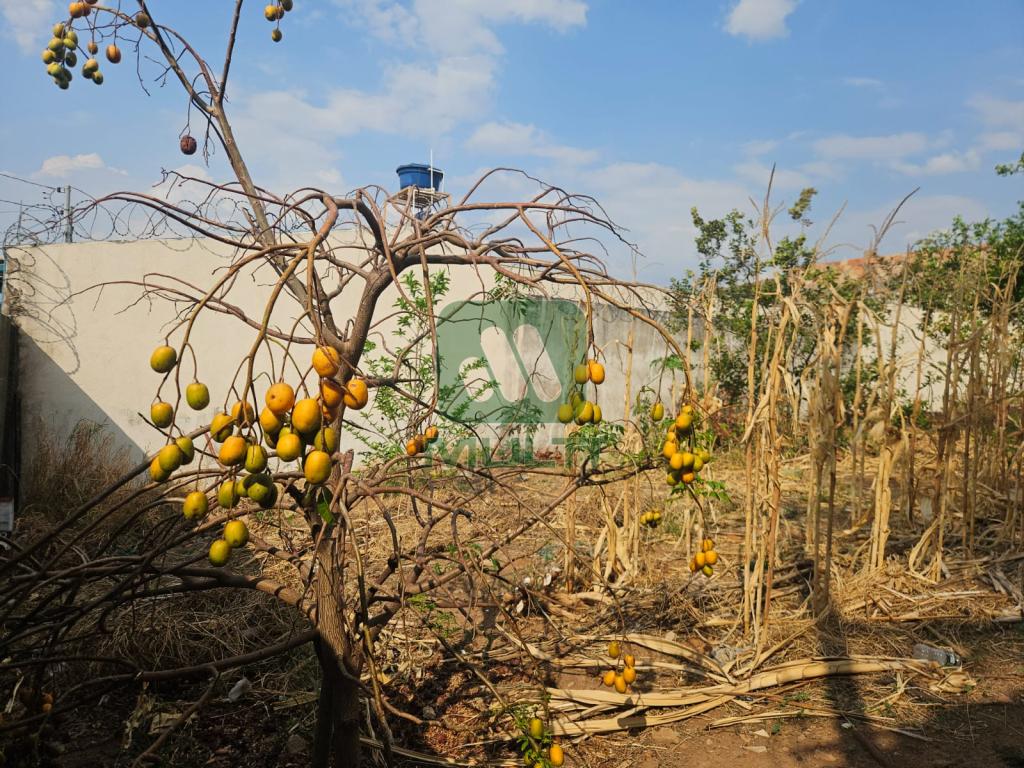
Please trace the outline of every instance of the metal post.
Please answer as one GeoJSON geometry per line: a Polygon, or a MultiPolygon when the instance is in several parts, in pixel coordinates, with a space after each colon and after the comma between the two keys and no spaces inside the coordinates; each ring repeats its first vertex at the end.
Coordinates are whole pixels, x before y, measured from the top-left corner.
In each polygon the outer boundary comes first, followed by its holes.
{"type": "Polygon", "coordinates": [[[72,220],[73,212],[71,206],[71,189],[69,185],[64,187],[65,196],[64,211],[66,219],[65,228],[65,242],[70,244],[73,240],[73,229],[72,220]]]}

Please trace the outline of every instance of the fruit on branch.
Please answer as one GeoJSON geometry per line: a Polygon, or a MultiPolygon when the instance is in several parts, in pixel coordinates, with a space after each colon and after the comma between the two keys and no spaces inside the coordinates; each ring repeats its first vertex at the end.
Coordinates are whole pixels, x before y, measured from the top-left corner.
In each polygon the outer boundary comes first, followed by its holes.
{"type": "MultiPolygon", "coordinates": [[[[641,515],[639,519],[639,523],[648,527],[653,528],[657,527],[662,518],[662,513],[657,510],[649,510],[641,515]]],[[[672,482],[673,486],[676,482],[674,477],[672,482]]]]}
{"type": "Polygon", "coordinates": [[[298,434],[292,432],[289,428],[285,427],[281,431],[277,439],[276,449],[278,458],[284,461],[292,461],[298,458],[302,454],[303,448],[303,444],[301,439],[298,434]]]}
{"type": "Polygon", "coordinates": [[[682,474],[680,479],[682,483],[687,484],[691,484],[695,481],[696,477],[695,473],[691,471],[692,472],[686,472],[682,474]]]}
{"type": "Polygon", "coordinates": [[[186,436],[178,437],[175,442],[182,454],[182,465],[186,465],[191,463],[194,457],[194,447],[192,439],[186,436]]]}
{"type": "Polygon", "coordinates": [[[635,667],[635,656],[631,654],[625,654],[623,658],[624,665],[628,668],[631,668],[635,667]]]}
{"type": "Polygon", "coordinates": [[[343,400],[345,389],[337,382],[332,379],[321,379],[320,386],[321,400],[325,408],[332,409],[339,407],[343,400]]]}
{"type": "Polygon", "coordinates": [[[225,526],[223,535],[223,539],[233,548],[244,546],[248,542],[249,534],[248,530],[244,522],[236,519],[228,522],[225,526]]]}
{"type": "MultiPolygon", "coordinates": [[[[64,65],[67,67],[74,67],[77,63],[77,57],[75,53],[70,51],[65,54],[64,65]]],[[[85,68],[83,65],[83,75],[85,72],[85,68]]]]}
{"type": "Polygon", "coordinates": [[[263,508],[271,508],[277,499],[277,489],[271,477],[265,474],[257,474],[245,477],[242,481],[242,485],[246,496],[257,503],[263,508]]]}
{"type": "MultiPolygon", "coordinates": [[[[262,409],[259,415],[259,424],[266,434],[275,435],[281,430],[284,424],[279,414],[274,412],[268,405],[262,409]]],[[[270,396],[269,391],[267,396],[268,400],[270,396]]]]}
{"type": "Polygon", "coordinates": [[[188,494],[183,502],[182,509],[185,519],[189,520],[202,517],[206,515],[208,511],[208,500],[205,493],[201,491],[193,491],[188,494]]]}
{"type": "Polygon", "coordinates": [[[664,417],[664,405],[659,401],[652,406],[651,413],[651,417],[653,421],[661,421],[664,417]]]}
{"type": "Polygon", "coordinates": [[[56,22],[52,28],[52,35],[56,38],[63,38],[66,30],[65,25],[60,22],[56,22]]]}
{"type": "Polygon", "coordinates": [[[151,25],[151,20],[147,13],[141,11],[135,15],[134,21],[137,27],[141,29],[145,29],[151,25]]]}
{"type": "Polygon", "coordinates": [[[574,370],[574,380],[576,384],[581,385],[585,384],[589,379],[590,373],[589,366],[585,363],[576,366],[574,370]]]}
{"type": "Polygon", "coordinates": [[[77,33],[73,30],[68,30],[63,38],[63,43],[65,48],[70,51],[76,50],[78,43],[78,38],[77,33]]]}
{"type": "Polygon", "coordinates": [[[158,462],[163,470],[169,473],[176,471],[181,466],[183,457],[180,449],[176,443],[170,443],[162,448],[157,455],[158,462]]]}
{"type": "Polygon", "coordinates": [[[601,423],[603,417],[601,409],[598,404],[594,403],[593,406],[592,423],[597,424],[601,423]]]}
{"type": "Polygon", "coordinates": [[[602,681],[605,686],[610,687],[614,685],[616,675],[614,670],[607,670],[603,675],[602,681]]]}
{"type": "Polygon", "coordinates": [[[174,412],[171,404],[164,401],[157,401],[151,406],[150,417],[154,425],[161,429],[169,427],[172,424],[174,412]]]}
{"type": "Polygon", "coordinates": [[[229,560],[231,553],[231,546],[225,539],[217,539],[211,543],[208,553],[208,559],[212,566],[219,567],[224,566],[229,560]]]}
{"type": "Polygon", "coordinates": [[[261,472],[266,468],[268,459],[267,453],[262,446],[255,444],[249,444],[246,449],[244,464],[246,471],[253,473],[257,473],[261,472]]]}
{"type": "Polygon", "coordinates": [[[405,449],[406,453],[409,457],[413,457],[417,455],[420,451],[419,442],[414,438],[409,440],[406,444],[405,449]]]}
{"type": "Polygon", "coordinates": [[[608,654],[611,658],[615,659],[619,657],[620,653],[620,645],[618,641],[614,640],[609,643],[608,650],[608,654]]]}
{"type": "Polygon", "coordinates": [[[151,355],[150,362],[151,368],[156,372],[165,374],[174,368],[177,361],[177,355],[176,350],[169,346],[164,345],[156,348],[151,355]]]}
{"type": "Polygon", "coordinates": [[[295,391],[290,385],[284,382],[278,382],[270,387],[267,391],[265,397],[267,407],[275,416],[280,416],[288,412],[295,405],[295,391]]]}
{"type": "Polygon", "coordinates": [[[304,475],[308,483],[313,484],[319,484],[324,482],[329,478],[331,470],[331,462],[330,455],[324,451],[320,450],[313,450],[307,456],[304,463],[304,475]]]}
{"type": "Polygon", "coordinates": [[[439,430],[437,426],[431,425],[425,430],[424,435],[425,438],[428,443],[432,443],[436,442],[439,437],[439,430]]]}
{"type": "Polygon", "coordinates": [[[193,155],[197,150],[197,142],[195,138],[187,134],[181,137],[179,146],[182,153],[186,155],[193,155]]]}
{"type": "Polygon", "coordinates": [[[99,49],[97,44],[94,40],[90,40],[87,44],[87,50],[89,54],[93,56],[97,54],[99,49]]]}
{"type": "Polygon", "coordinates": [[[337,449],[339,442],[339,437],[337,431],[328,426],[321,429],[316,433],[313,444],[315,449],[332,455],[337,449]]]}
{"type": "Polygon", "coordinates": [[[551,766],[555,768],[560,768],[564,763],[564,751],[560,744],[554,742],[549,749],[548,756],[548,760],[551,766]]]}
{"type": "Polygon", "coordinates": [[[538,740],[542,739],[544,732],[544,726],[543,721],[539,718],[534,717],[529,721],[528,728],[529,734],[533,739],[538,740]]]}
{"type": "Polygon", "coordinates": [[[276,21],[283,17],[284,13],[284,9],[280,6],[275,4],[269,4],[265,6],[264,13],[265,18],[269,21],[272,22],[276,21]]]}
{"type": "Polygon", "coordinates": [[[217,500],[219,506],[225,509],[229,509],[237,505],[240,497],[234,481],[229,479],[222,482],[218,489],[217,500]]]}
{"type": "MultiPolygon", "coordinates": [[[[89,58],[84,63],[82,69],[83,76],[89,77],[98,70],[99,66],[98,61],[94,58],[89,58]]],[[[73,66],[73,64],[69,64],[69,66],[73,66]]]]}
{"type": "Polygon", "coordinates": [[[635,668],[628,666],[623,669],[622,676],[626,684],[630,685],[635,682],[637,675],[635,668]]]}
{"type": "Polygon", "coordinates": [[[51,64],[56,62],[57,57],[55,53],[47,47],[42,53],[42,59],[45,64],[51,64]]]}
{"type": "Polygon", "coordinates": [[[675,421],[675,426],[678,432],[686,433],[692,427],[693,421],[692,413],[688,413],[684,410],[679,413],[675,421]]]}
{"type": "Polygon", "coordinates": [[[283,36],[281,31],[278,27],[271,31],[271,37],[272,41],[276,42],[280,42],[283,36]]]}
{"type": "Polygon", "coordinates": [[[627,690],[627,684],[622,673],[615,675],[614,682],[614,688],[617,692],[621,694],[625,694],[627,690]]]}
{"type": "Polygon", "coordinates": [[[340,357],[338,352],[333,347],[321,346],[314,351],[312,358],[312,365],[315,371],[322,377],[333,377],[340,370],[340,357]]]}
{"type": "Polygon", "coordinates": [[[157,457],[154,457],[150,464],[149,471],[150,477],[153,482],[160,483],[168,479],[171,473],[162,468],[157,457]]]}
{"type": "Polygon", "coordinates": [[[189,384],[186,388],[185,395],[187,404],[194,410],[201,410],[207,407],[210,401],[210,396],[208,387],[203,383],[197,381],[189,384]]]}
{"type": "Polygon", "coordinates": [[[234,422],[234,418],[226,413],[217,413],[211,421],[209,431],[212,438],[215,442],[223,443],[232,432],[234,422]]]}
{"type": "Polygon", "coordinates": [[[88,7],[85,2],[71,2],[68,7],[68,11],[71,18],[75,19],[83,17],[86,14],[88,7]]]}
{"type": "Polygon", "coordinates": [[[290,12],[293,8],[293,0],[280,0],[280,5],[284,11],[290,12]]]}
{"type": "Polygon", "coordinates": [[[304,435],[311,435],[319,429],[322,423],[322,415],[318,402],[310,397],[297,401],[292,411],[291,422],[294,429],[304,435]]]}
{"type": "Polygon", "coordinates": [[[605,380],[605,371],[604,367],[600,362],[593,360],[588,360],[587,363],[589,378],[595,385],[601,385],[605,380]]]}
{"type": "Polygon", "coordinates": [[[102,85],[103,81],[104,81],[104,77],[102,73],[97,71],[92,74],[92,81],[97,85],[102,85]]]}
{"type": "Polygon", "coordinates": [[[255,407],[247,401],[238,401],[232,406],[231,415],[235,422],[245,426],[249,426],[255,424],[256,420],[255,407]]]}
{"type": "Polygon", "coordinates": [[[576,412],[575,418],[577,425],[582,425],[593,421],[594,415],[594,406],[588,400],[581,403],[576,412]]]}
{"type": "Polygon", "coordinates": [[[560,423],[567,424],[573,420],[574,413],[572,405],[569,403],[562,403],[559,407],[557,413],[557,418],[560,423]]]}
{"type": "Polygon", "coordinates": [[[219,452],[218,459],[222,465],[229,467],[238,465],[243,462],[246,454],[247,446],[246,440],[242,437],[238,435],[231,435],[223,443],[219,452]]]}
{"type": "Polygon", "coordinates": [[[110,63],[116,64],[121,61],[121,52],[116,44],[110,43],[106,49],[106,57],[110,63]]]}
{"type": "Polygon", "coordinates": [[[343,397],[343,401],[347,408],[354,410],[361,410],[368,403],[368,386],[365,380],[358,378],[351,378],[345,386],[345,392],[343,397]]]}

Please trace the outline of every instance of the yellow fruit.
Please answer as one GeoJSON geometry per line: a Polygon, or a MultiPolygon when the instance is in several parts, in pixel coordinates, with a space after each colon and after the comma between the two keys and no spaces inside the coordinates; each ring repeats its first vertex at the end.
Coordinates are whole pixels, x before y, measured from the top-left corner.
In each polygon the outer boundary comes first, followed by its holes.
{"type": "Polygon", "coordinates": [[[690,416],[692,420],[692,418],[695,414],[695,410],[693,406],[688,404],[682,406],[680,410],[681,414],[684,414],[690,416]]]}
{"type": "Polygon", "coordinates": [[[652,407],[651,412],[651,416],[652,420],[657,421],[661,421],[664,417],[664,405],[660,401],[655,403],[652,407]]]}
{"type": "Polygon", "coordinates": [[[619,657],[620,651],[620,647],[619,642],[614,640],[609,643],[608,650],[608,655],[614,659],[619,657]]]}
{"type": "Polygon", "coordinates": [[[710,565],[706,565],[701,569],[703,574],[707,577],[713,576],[713,569],[710,565]]]}
{"type": "Polygon", "coordinates": [[[270,387],[267,391],[265,397],[267,408],[274,414],[279,416],[288,412],[293,406],[295,402],[295,393],[293,388],[288,384],[284,382],[278,382],[270,387]]]}
{"type": "Polygon", "coordinates": [[[192,439],[186,436],[183,436],[175,440],[175,442],[182,454],[182,458],[181,463],[184,465],[190,464],[194,457],[194,445],[192,439]]]}
{"type": "Polygon", "coordinates": [[[538,740],[543,737],[544,727],[542,720],[535,717],[530,720],[528,728],[530,736],[534,739],[538,740]]]}
{"type": "Polygon", "coordinates": [[[696,478],[695,474],[692,472],[686,472],[681,477],[681,481],[685,484],[690,484],[694,482],[696,478]]]}
{"type": "Polygon", "coordinates": [[[670,467],[674,470],[681,470],[683,467],[685,453],[676,451],[669,460],[670,467]]]}
{"type": "Polygon", "coordinates": [[[278,433],[284,425],[282,420],[268,406],[260,411],[259,420],[260,425],[266,434],[274,435],[278,433]]]}
{"type": "Polygon", "coordinates": [[[584,364],[577,365],[574,370],[574,380],[577,384],[582,385],[588,381],[590,376],[590,370],[587,364],[583,363],[584,364]]]}
{"type": "Polygon", "coordinates": [[[162,447],[157,456],[158,463],[165,472],[171,473],[178,469],[181,465],[183,456],[181,450],[175,442],[162,447]]]}
{"type": "Polygon", "coordinates": [[[702,568],[706,563],[706,553],[702,551],[695,553],[694,560],[698,568],[702,568]]]}
{"type": "Polygon", "coordinates": [[[52,64],[56,62],[56,54],[48,48],[42,52],[42,59],[44,63],[48,64],[52,64]]]}
{"type": "Polygon", "coordinates": [[[65,24],[58,22],[53,26],[52,31],[53,36],[59,38],[63,38],[65,34],[65,24]]]}
{"type": "Polygon", "coordinates": [[[152,481],[158,483],[163,482],[168,479],[170,473],[163,469],[160,465],[157,457],[154,457],[151,462],[149,472],[152,481]]]}
{"type": "Polygon", "coordinates": [[[231,415],[235,422],[244,425],[250,425],[255,423],[256,419],[255,409],[252,404],[246,401],[238,401],[232,406],[231,415]]]}
{"type": "Polygon", "coordinates": [[[243,437],[236,435],[228,437],[224,442],[221,447],[218,458],[221,464],[225,466],[234,466],[243,462],[245,458],[247,449],[247,442],[243,437]]]}
{"type": "Polygon", "coordinates": [[[241,482],[244,491],[239,493],[258,503],[265,499],[273,490],[273,481],[271,477],[265,474],[253,474],[245,477],[241,482]]]}
{"type": "Polygon", "coordinates": [[[695,558],[691,558],[691,560],[689,564],[689,569],[691,573],[696,572],[698,569],[695,558]]]}
{"type": "Polygon", "coordinates": [[[312,357],[312,365],[315,371],[322,377],[332,377],[337,373],[340,367],[340,357],[338,353],[333,347],[317,347],[312,357]]]}
{"type": "Polygon", "coordinates": [[[195,410],[201,410],[208,406],[210,401],[210,397],[208,388],[205,384],[198,382],[192,382],[186,388],[186,401],[191,408],[195,410]]]}
{"type": "Polygon", "coordinates": [[[281,40],[283,36],[281,30],[278,28],[274,28],[271,33],[271,37],[272,41],[277,42],[281,40]]]}
{"type": "Polygon", "coordinates": [[[695,458],[694,454],[687,451],[682,452],[681,461],[682,463],[680,468],[685,471],[692,470],[695,458]]]}
{"type": "Polygon", "coordinates": [[[337,450],[338,444],[338,433],[332,427],[324,427],[317,432],[313,442],[314,446],[317,450],[332,454],[337,450]]]}
{"type": "Polygon", "coordinates": [[[593,412],[592,423],[597,424],[601,423],[602,419],[602,413],[601,409],[599,405],[595,403],[593,406],[593,412]]]}
{"type": "Polygon", "coordinates": [[[670,459],[677,453],[678,445],[672,441],[668,440],[663,444],[662,451],[663,458],[670,459]]]}
{"type": "Polygon", "coordinates": [[[258,476],[262,478],[261,482],[252,484],[249,490],[249,497],[258,503],[261,508],[268,509],[275,505],[278,497],[278,492],[277,487],[268,476],[258,476]]]}
{"type": "Polygon", "coordinates": [[[627,666],[622,673],[623,678],[626,684],[631,684],[636,681],[637,674],[635,668],[631,666],[627,666]]]}
{"type": "Polygon", "coordinates": [[[548,760],[553,768],[560,768],[564,763],[564,755],[563,748],[557,743],[553,743],[549,749],[548,760]]]}
{"type": "Polygon", "coordinates": [[[436,441],[439,437],[439,430],[437,426],[431,425],[424,431],[424,436],[428,443],[432,443],[436,441]]]}
{"type": "Polygon", "coordinates": [[[254,476],[250,475],[248,476],[236,478],[234,482],[235,492],[240,499],[248,497],[249,493],[247,484],[254,476]]]}
{"type": "Polygon", "coordinates": [[[666,476],[666,484],[672,486],[677,485],[680,481],[680,477],[677,473],[669,472],[666,476]]]}
{"type": "Polygon", "coordinates": [[[291,420],[293,428],[300,433],[305,434],[311,434],[315,432],[320,428],[322,421],[320,407],[316,400],[309,398],[298,400],[294,407],[291,420]]]}
{"type": "Polygon", "coordinates": [[[135,23],[140,29],[144,29],[151,25],[151,20],[147,13],[143,12],[138,12],[135,17],[135,23]]]}
{"type": "Polygon", "coordinates": [[[635,666],[635,656],[631,654],[627,654],[623,656],[624,663],[627,668],[635,666]]]}
{"type": "Polygon", "coordinates": [[[332,379],[322,379],[320,383],[320,394],[323,405],[327,408],[333,409],[342,403],[345,390],[341,385],[332,379]]]}
{"type": "Polygon", "coordinates": [[[576,423],[581,425],[592,422],[594,415],[594,408],[593,404],[587,401],[584,401],[577,410],[576,417],[576,423]]]}
{"type": "Polygon", "coordinates": [[[116,64],[120,62],[121,58],[121,53],[117,45],[111,44],[106,47],[106,56],[109,62],[116,64]]]}
{"type": "Polygon", "coordinates": [[[699,473],[705,464],[699,455],[695,455],[692,466],[692,471],[695,473],[699,473]]]}
{"type": "Polygon", "coordinates": [[[609,670],[604,673],[602,681],[605,686],[612,687],[614,684],[616,675],[614,670],[609,670]]]}
{"type": "Polygon", "coordinates": [[[198,491],[193,491],[187,495],[183,503],[183,514],[186,519],[190,520],[194,518],[204,516],[208,510],[208,500],[205,493],[198,491]]]}
{"type": "Polygon", "coordinates": [[[714,566],[718,561],[718,554],[715,550],[711,550],[705,553],[705,562],[707,565],[714,566]]]}
{"type": "Polygon", "coordinates": [[[223,539],[218,539],[211,543],[208,554],[209,563],[216,567],[220,567],[226,564],[230,558],[231,550],[231,545],[223,539]]]}
{"type": "Polygon", "coordinates": [[[284,461],[293,461],[301,455],[303,448],[303,444],[299,435],[293,432],[284,433],[282,429],[282,434],[278,437],[276,449],[278,458],[284,461]]]}
{"type": "Polygon", "coordinates": [[[710,462],[712,458],[710,452],[705,449],[699,449],[697,452],[698,456],[702,459],[703,463],[706,464],[710,462]]]}
{"type": "Polygon", "coordinates": [[[246,471],[253,473],[261,472],[267,465],[267,453],[262,446],[254,444],[249,444],[246,449],[244,464],[246,471]]]}
{"type": "Polygon", "coordinates": [[[176,350],[166,345],[157,347],[151,355],[150,364],[151,368],[156,372],[165,374],[174,368],[177,361],[177,355],[176,350]]]}
{"type": "Polygon", "coordinates": [[[416,444],[418,453],[421,453],[426,450],[427,442],[424,435],[421,434],[414,437],[414,441],[416,444]]]}
{"type": "Polygon", "coordinates": [[[603,365],[599,362],[591,360],[587,362],[589,378],[595,385],[601,385],[605,380],[605,370],[603,365]]]}
{"type": "Polygon", "coordinates": [[[623,694],[627,691],[627,685],[624,676],[621,674],[616,674],[614,681],[614,688],[618,693],[623,694]]]}
{"type": "Polygon", "coordinates": [[[407,441],[405,450],[407,455],[411,457],[415,456],[419,451],[419,446],[418,442],[414,439],[407,441]]]}
{"type": "Polygon", "coordinates": [[[225,525],[223,539],[233,548],[244,546],[247,542],[249,537],[249,532],[244,522],[236,519],[230,521],[225,525]]]}
{"type": "Polygon", "coordinates": [[[559,407],[557,413],[557,418],[560,423],[565,424],[572,422],[574,413],[572,405],[568,403],[562,403],[559,407]]]}
{"type": "Polygon", "coordinates": [[[212,439],[216,442],[223,442],[231,435],[234,419],[226,413],[219,413],[214,416],[211,422],[209,430],[212,439]]]}
{"type": "Polygon", "coordinates": [[[220,484],[218,491],[217,500],[220,507],[227,509],[234,507],[238,502],[239,498],[234,481],[230,480],[226,480],[220,484]]]}
{"type": "Polygon", "coordinates": [[[331,471],[331,464],[330,455],[323,451],[317,450],[313,450],[307,456],[304,463],[304,474],[307,481],[312,484],[317,484],[325,482],[329,478],[331,471]]]}
{"type": "Polygon", "coordinates": [[[275,21],[281,18],[282,14],[282,9],[278,6],[274,4],[269,4],[265,6],[264,14],[267,21],[275,21]]]}
{"type": "Polygon", "coordinates": [[[151,406],[151,420],[156,427],[161,428],[169,427],[172,423],[174,413],[172,405],[163,401],[158,401],[151,406]]]}
{"type": "Polygon", "coordinates": [[[678,415],[675,421],[675,425],[676,429],[683,432],[687,432],[691,428],[693,420],[692,416],[684,411],[678,415]]]}
{"type": "Polygon", "coordinates": [[[355,410],[360,410],[368,403],[368,386],[364,379],[357,378],[351,378],[345,386],[345,393],[343,397],[343,401],[346,407],[355,410]]]}
{"type": "Polygon", "coordinates": [[[709,551],[714,549],[714,540],[710,538],[706,538],[702,540],[701,546],[701,550],[705,552],[709,551]]]}

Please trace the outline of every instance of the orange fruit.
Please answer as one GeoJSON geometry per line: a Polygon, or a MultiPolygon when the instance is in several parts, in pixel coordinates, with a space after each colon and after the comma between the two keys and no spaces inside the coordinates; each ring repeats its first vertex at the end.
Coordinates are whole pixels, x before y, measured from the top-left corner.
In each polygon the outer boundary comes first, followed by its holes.
{"type": "Polygon", "coordinates": [[[689,564],[689,569],[691,573],[696,572],[698,569],[695,558],[691,558],[691,560],[689,564]]]}
{"type": "Polygon", "coordinates": [[[256,415],[255,410],[252,404],[246,401],[238,401],[232,406],[231,413],[232,418],[238,423],[248,425],[255,423],[256,419],[256,415]]]}
{"type": "Polygon", "coordinates": [[[677,451],[673,454],[669,460],[669,463],[672,469],[677,471],[683,468],[685,453],[677,451]]]}
{"type": "Polygon", "coordinates": [[[284,461],[293,461],[301,455],[303,448],[302,440],[298,434],[290,431],[286,433],[282,430],[277,442],[276,450],[278,458],[284,461]]]}
{"type": "Polygon", "coordinates": [[[316,349],[313,354],[312,359],[312,365],[315,371],[322,377],[331,377],[335,375],[340,368],[340,357],[338,353],[334,348],[323,346],[316,349]]]}
{"type": "Polygon", "coordinates": [[[420,452],[418,441],[415,439],[407,441],[405,449],[408,456],[412,457],[416,455],[420,452]]]}
{"type": "Polygon", "coordinates": [[[705,562],[707,565],[714,566],[718,561],[718,554],[715,550],[711,550],[705,553],[705,562]]]}
{"type": "Polygon", "coordinates": [[[538,740],[543,737],[544,729],[543,723],[541,719],[534,717],[529,721],[528,730],[531,737],[538,740]]]}
{"type": "Polygon", "coordinates": [[[602,384],[605,380],[605,370],[603,365],[599,361],[591,360],[587,363],[589,378],[596,386],[602,384]]]}
{"type": "Polygon", "coordinates": [[[608,655],[614,659],[619,657],[620,651],[620,646],[618,641],[613,640],[609,643],[608,648],[608,655]]]}
{"type": "Polygon", "coordinates": [[[342,403],[345,389],[333,379],[322,379],[320,383],[320,389],[321,399],[325,407],[332,409],[338,406],[342,403]]]}
{"type": "Polygon", "coordinates": [[[265,394],[265,399],[267,407],[273,414],[279,416],[288,412],[293,406],[295,402],[295,393],[293,388],[288,384],[284,382],[278,382],[270,387],[265,394]]]}
{"type": "Polygon", "coordinates": [[[630,654],[626,654],[624,657],[624,663],[626,667],[635,667],[635,659],[634,655],[630,654]]]}
{"type": "Polygon", "coordinates": [[[564,752],[562,747],[557,743],[553,743],[549,749],[548,760],[553,768],[560,768],[564,763],[564,752]]]}
{"type": "Polygon", "coordinates": [[[198,491],[193,491],[188,494],[183,503],[183,514],[185,518],[190,520],[196,517],[202,517],[208,512],[208,500],[205,493],[198,491]]]}
{"type": "Polygon", "coordinates": [[[702,540],[701,547],[702,551],[706,552],[714,549],[714,540],[710,538],[706,538],[702,540]]]}
{"type": "Polygon", "coordinates": [[[360,378],[351,378],[345,386],[345,393],[342,399],[347,407],[357,411],[361,409],[368,403],[368,387],[366,381],[360,378]]]}
{"type": "Polygon", "coordinates": [[[223,443],[219,452],[218,458],[221,464],[225,466],[234,466],[242,463],[245,458],[247,450],[247,444],[245,438],[235,435],[231,435],[223,443]]]}
{"type": "Polygon", "coordinates": [[[627,684],[623,675],[621,674],[616,674],[613,682],[615,690],[619,693],[624,694],[627,689],[627,684]]]}
{"type": "Polygon", "coordinates": [[[177,361],[177,355],[176,350],[169,346],[164,345],[156,348],[151,354],[150,363],[151,368],[156,372],[164,374],[173,369],[177,361]]]}
{"type": "Polygon", "coordinates": [[[696,553],[694,557],[694,561],[698,568],[702,568],[706,563],[706,553],[702,551],[696,553]]]}
{"type": "Polygon", "coordinates": [[[259,417],[259,421],[260,425],[266,434],[272,435],[278,433],[283,426],[283,422],[275,412],[268,406],[261,410],[259,417]]]}
{"type": "Polygon", "coordinates": [[[687,413],[684,411],[678,415],[675,421],[675,425],[678,430],[685,432],[691,428],[693,421],[692,415],[687,413]]]}
{"type": "Polygon", "coordinates": [[[439,435],[439,430],[437,426],[430,425],[425,431],[424,434],[425,439],[430,443],[434,442],[438,439],[439,435]]]}
{"type": "Polygon", "coordinates": [[[676,452],[678,447],[676,443],[672,441],[667,441],[663,444],[662,453],[663,457],[667,459],[671,459],[676,452]]]}
{"type": "Polygon", "coordinates": [[[211,421],[209,431],[214,442],[224,442],[231,434],[234,421],[231,416],[225,413],[217,413],[211,421]]]}
{"type": "Polygon", "coordinates": [[[626,684],[631,684],[636,681],[637,674],[635,668],[631,666],[627,666],[622,673],[623,678],[626,684]]]}
{"type": "Polygon", "coordinates": [[[223,539],[218,539],[211,543],[208,553],[209,562],[216,567],[220,567],[226,564],[230,558],[231,550],[231,545],[223,539]]]}
{"type": "Polygon", "coordinates": [[[612,687],[614,684],[616,675],[614,670],[609,670],[604,673],[602,681],[605,686],[612,687]]]}
{"type": "Polygon", "coordinates": [[[307,482],[314,484],[324,483],[329,477],[331,472],[331,462],[330,455],[323,451],[317,450],[313,450],[307,456],[304,463],[304,472],[307,482]]]}
{"type": "Polygon", "coordinates": [[[695,475],[692,471],[681,475],[681,481],[686,484],[692,484],[695,480],[695,475]]]}
{"type": "Polygon", "coordinates": [[[171,404],[163,401],[158,401],[151,406],[151,420],[156,427],[161,428],[165,428],[170,426],[173,421],[174,412],[171,404]]]}
{"type": "Polygon", "coordinates": [[[683,451],[681,459],[682,463],[680,469],[687,470],[692,470],[696,456],[694,454],[688,451],[683,451]]]}
{"type": "Polygon", "coordinates": [[[680,412],[691,417],[692,418],[695,414],[695,410],[693,406],[689,404],[686,404],[681,407],[680,412]]]}
{"type": "Polygon", "coordinates": [[[291,420],[293,428],[300,433],[305,434],[311,434],[315,432],[320,428],[322,421],[322,416],[319,404],[315,399],[307,398],[298,401],[293,408],[291,420]]]}
{"type": "Polygon", "coordinates": [[[659,401],[652,406],[651,413],[651,417],[653,421],[661,421],[664,417],[664,405],[659,401]]]}
{"type": "Polygon", "coordinates": [[[160,466],[158,458],[154,457],[151,462],[149,472],[152,481],[158,483],[163,482],[169,478],[170,474],[160,466]]]}

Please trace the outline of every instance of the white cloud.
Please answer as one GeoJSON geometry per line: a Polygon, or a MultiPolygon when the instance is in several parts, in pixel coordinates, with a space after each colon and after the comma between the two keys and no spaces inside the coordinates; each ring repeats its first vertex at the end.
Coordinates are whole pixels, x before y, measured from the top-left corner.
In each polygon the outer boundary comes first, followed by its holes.
{"type": "Polygon", "coordinates": [[[554,143],[536,126],[510,122],[488,122],[478,127],[466,142],[467,148],[475,151],[502,156],[506,155],[533,156],[549,159],[559,163],[571,165],[583,165],[593,162],[598,156],[598,152],[554,143]]]}
{"type": "Polygon", "coordinates": [[[927,150],[933,144],[924,133],[906,132],[892,135],[855,137],[847,135],[839,135],[823,138],[814,142],[814,148],[817,154],[828,158],[845,159],[893,160],[927,150]]]}
{"type": "Polygon", "coordinates": [[[32,53],[37,47],[41,50],[49,33],[51,25],[56,19],[56,4],[51,0],[0,0],[0,13],[3,17],[4,35],[13,38],[23,53],[32,53]]]}
{"type": "Polygon", "coordinates": [[[730,35],[747,37],[752,40],[763,40],[787,36],[786,18],[796,9],[797,0],[740,0],[730,12],[726,22],[726,29],[730,35]]]}
{"type": "Polygon", "coordinates": [[[741,145],[742,150],[746,155],[757,156],[767,154],[778,148],[781,143],[777,140],[752,140],[741,145]]]}
{"type": "Polygon", "coordinates": [[[951,151],[930,157],[924,163],[918,164],[897,161],[893,162],[892,167],[900,172],[910,175],[938,175],[977,170],[980,165],[980,153],[975,149],[969,149],[964,152],[951,151]]]}
{"type": "Polygon", "coordinates": [[[759,190],[766,190],[770,178],[774,189],[780,190],[789,189],[802,189],[812,185],[811,179],[805,174],[799,171],[783,168],[776,166],[773,176],[771,166],[752,160],[735,165],[734,170],[738,176],[751,182],[759,190]]]}
{"type": "MultiPolygon", "coordinates": [[[[982,203],[972,197],[953,195],[939,195],[923,196],[915,195],[900,209],[894,225],[887,233],[880,246],[880,252],[887,253],[899,252],[936,231],[948,229],[955,216],[960,215],[970,222],[988,217],[988,211],[982,203]]],[[[834,231],[833,242],[847,244],[856,251],[863,251],[872,242],[874,235],[872,227],[879,227],[899,201],[894,199],[883,205],[867,210],[849,212],[840,219],[834,231]]],[[[851,255],[848,251],[840,255],[845,258],[851,255]]]]}
{"type": "Polygon", "coordinates": [[[1001,151],[1024,150],[1024,132],[1004,131],[982,133],[978,139],[978,148],[982,151],[1001,151]]]}
{"type": "Polygon", "coordinates": [[[125,171],[115,168],[106,165],[101,156],[97,153],[70,155],[61,155],[53,156],[44,160],[41,166],[32,176],[39,177],[63,177],[76,172],[86,170],[107,170],[118,174],[125,175],[125,171]]]}
{"type": "Polygon", "coordinates": [[[973,97],[968,101],[968,105],[976,111],[983,122],[989,127],[998,128],[1002,127],[1011,129],[1020,130],[1024,124],[1024,100],[999,99],[988,95],[981,94],[973,97]]]}
{"type": "Polygon", "coordinates": [[[843,83],[848,86],[859,88],[878,89],[884,89],[884,83],[880,80],[868,77],[847,77],[843,79],[843,83]]]}

